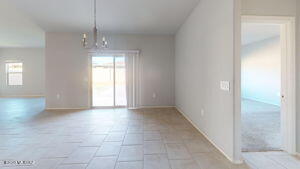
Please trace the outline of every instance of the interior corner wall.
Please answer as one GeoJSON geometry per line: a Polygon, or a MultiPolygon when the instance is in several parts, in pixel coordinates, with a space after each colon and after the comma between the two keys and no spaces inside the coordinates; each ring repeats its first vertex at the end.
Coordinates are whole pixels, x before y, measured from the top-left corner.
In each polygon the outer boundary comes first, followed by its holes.
{"type": "Polygon", "coordinates": [[[300,42],[300,34],[299,30],[300,28],[299,22],[300,24],[300,2],[296,0],[241,0],[242,2],[242,14],[245,15],[254,15],[275,16],[292,16],[297,18],[296,25],[296,58],[296,77],[297,75],[296,83],[296,87],[297,97],[296,101],[297,109],[296,107],[297,117],[297,124],[296,122],[297,127],[296,132],[297,130],[297,148],[298,154],[300,151],[300,72],[300,67],[297,65],[300,65],[300,49],[297,44],[299,44],[300,42]]]}
{"type": "Polygon", "coordinates": [[[235,4],[235,0],[201,0],[186,21],[177,32],[175,43],[175,93],[176,107],[200,130],[231,160],[234,161],[234,118],[233,97],[234,93],[220,90],[220,81],[228,81],[233,85],[234,71],[234,52],[235,4]],[[205,110],[203,116],[201,110],[205,110]]]}
{"type": "MultiPolygon", "coordinates": [[[[46,108],[58,109],[73,108],[71,109],[84,108],[89,108],[89,68],[88,51],[84,49],[81,44],[81,33],[62,33],[46,33],[46,108]]],[[[105,36],[109,42],[109,50],[141,50],[140,56],[141,76],[141,101],[140,99],[141,106],[174,106],[174,35],[145,35],[123,34],[109,34],[105,36]],[[156,93],[156,98],[153,98],[153,93],[156,93]]]]}
{"type": "Polygon", "coordinates": [[[44,81],[44,68],[45,66],[44,61],[45,57],[44,48],[0,48],[0,97],[16,97],[39,96],[44,96],[45,85],[44,81]],[[19,61],[23,63],[23,86],[8,86],[6,83],[6,74],[5,63],[8,61],[19,61]]]}

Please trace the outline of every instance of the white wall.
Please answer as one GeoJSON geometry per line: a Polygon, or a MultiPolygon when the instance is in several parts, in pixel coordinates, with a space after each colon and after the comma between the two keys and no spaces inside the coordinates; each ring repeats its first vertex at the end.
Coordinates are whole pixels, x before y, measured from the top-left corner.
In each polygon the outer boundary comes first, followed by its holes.
{"type": "Polygon", "coordinates": [[[296,105],[297,105],[296,109],[297,115],[296,114],[297,122],[296,121],[297,129],[296,128],[297,135],[297,152],[300,153],[300,65],[300,49],[298,46],[300,42],[300,1],[297,1],[297,4],[294,6],[297,6],[297,18],[296,23],[297,27],[296,34],[297,38],[296,36],[296,94],[297,92],[296,101],[296,105]]]}
{"type": "Polygon", "coordinates": [[[224,80],[233,83],[234,35],[234,0],[201,0],[190,16],[189,16],[176,35],[175,80],[176,106],[222,151],[232,160],[234,160],[234,132],[233,93],[220,90],[220,81],[224,80]],[[204,116],[201,116],[201,108],[205,111],[204,116]]]}
{"type": "MultiPolygon", "coordinates": [[[[46,33],[46,108],[85,108],[89,107],[88,63],[87,50],[83,49],[81,45],[81,34],[77,33],[46,33]],[[58,93],[60,96],[58,100],[57,97],[58,93]]],[[[110,49],[115,50],[137,49],[141,50],[141,102],[141,106],[170,106],[174,105],[174,37],[169,35],[129,35],[115,34],[106,36],[109,41],[110,49]],[[156,93],[157,97],[152,99],[152,93],[156,93]]]]}
{"type": "Polygon", "coordinates": [[[297,64],[296,63],[297,75],[297,82],[296,86],[297,98],[297,131],[297,149],[299,153],[300,151],[300,122],[299,124],[300,118],[300,68],[298,65],[300,65],[300,48],[298,47],[297,46],[300,42],[299,24],[300,22],[300,2],[296,0],[242,0],[242,14],[247,15],[261,15],[282,16],[293,16],[298,18],[297,23],[297,30],[296,28],[297,34],[296,49],[297,49],[296,58],[297,64]]]}
{"type": "Polygon", "coordinates": [[[297,104],[296,110],[297,114],[296,116],[297,120],[296,124],[297,126],[296,130],[297,134],[297,152],[300,153],[300,65],[300,48],[298,46],[300,42],[300,1],[297,1],[297,4],[295,5],[297,8],[297,18],[296,23],[297,27],[296,34],[297,38],[296,36],[296,93],[297,93],[296,98],[296,106],[297,104]]]}
{"type": "Polygon", "coordinates": [[[42,48],[0,48],[0,96],[40,96],[44,95],[44,87],[45,89],[44,82],[44,49],[42,48]],[[5,62],[8,60],[15,60],[23,62],[23,86],[6,86],[6,75],[5,62]]]}
{"type": "Polygon", "coordinates": [[[281,54],[280,37],[279,36],[271,38],[245,45],[242,48],[241,76],[242,97],[244,98],[275,105],[280,106],[281,98],[280,99],[281,83],[281,54]]]}

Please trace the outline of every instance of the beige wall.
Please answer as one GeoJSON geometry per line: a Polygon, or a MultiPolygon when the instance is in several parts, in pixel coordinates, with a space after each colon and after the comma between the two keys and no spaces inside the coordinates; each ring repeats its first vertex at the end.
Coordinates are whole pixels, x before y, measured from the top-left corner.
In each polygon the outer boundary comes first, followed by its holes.
{"type": "Polygon", "coordinates": [[[189,16],[176,35],[175,60],[175,80],[176,106],[222,151],[226,154],[228,158],[234,160],[234,132],[233,93],[220,90],[220,81],[226,80],[233,84],[234,33],[234,0],[201,0],[190,16],[189,16]],[[205,111],[201,116],[201,109],[205,111]]]}
{"type": "Polygon", "coordinates": [[[0,48],[0,96],[40,96],[44,95],[44,56],[44,48],[0,48]],[[23,86],[6,86],[6,77],[5,62],[8,60],[15,60],[23,62],[23,86]]]}
{"type": "MultiPolygon", "coordinates": [[[[46,108],[86,108],[89,106],[88,65],[88,58],[87,50],[83,49],[81,45],[81,34],[77,33],[46,33],[46,108]]],[[[107,39],[109,40],[110,49],[115,50],[137,49],[141,50],[141,64],[141,106],[174,106],[174,40],[173,36],[165,35],[115,35],[107,35],[107,39]],[[153,93],[156,93],[156,98],[152,97],[153,93]]]]}
{"type": "Polygon", "coordinates": [[[241,0],[242,2],[242,14],[247,15],[261,15],[282,16],[292,16],[297,17],[297,40],[296,44],[297,54],[296,58],[297,64],[296,63],[297,75],[297,85],[296,83],[297,91],[297,149],[299,153],[300,151],[300,98],[300,66],[299,68],[300,62],[300,50],[297,44],[299,44],[300,41],[299,36],[299,28],[300,10],[300,2],[297,2],[297,0],[241,0]]]}

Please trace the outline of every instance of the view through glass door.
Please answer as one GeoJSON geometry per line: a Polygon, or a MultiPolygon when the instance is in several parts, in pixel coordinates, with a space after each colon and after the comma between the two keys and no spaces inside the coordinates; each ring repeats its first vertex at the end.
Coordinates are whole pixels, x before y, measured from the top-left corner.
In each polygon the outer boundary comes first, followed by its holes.
{"type": "Polygon", "coordinates": [[[92,91],[93,101],[93,107],[122,107],[127,105],[126,94],[126,78],[125,57],[123,56],[93,56],[92,59],[92,81],[93,81],[92,85],[93,93],[92,91]]]}

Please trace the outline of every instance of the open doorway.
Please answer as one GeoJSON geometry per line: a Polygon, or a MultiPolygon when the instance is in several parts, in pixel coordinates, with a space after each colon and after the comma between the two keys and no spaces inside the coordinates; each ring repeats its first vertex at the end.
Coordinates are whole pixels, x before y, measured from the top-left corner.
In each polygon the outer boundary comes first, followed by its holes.
{"type": "Polygon", "coordinates": [[[267,151],[282,150],[281,117],[281,45],[280,24],[243,22],[242,25],[242,40],[241,63],[241,81],[242,123],[242,151],[267,151]]]}
{"type": "Polygon", "coordinates": [[[116,56],[93,56],[92,59],[92,107],[124,107],[127,105],[126,92],[126,75],[125,60],[125,56],[120,55],[116,56]]]}
{"type": "MultiPolygon", "coordinates": [[[[295,22],[293,17],[251,16],[242,16],[242,37],[240,65],[240,75],[235,79],[240,83],[241,91],[241,96],[237,103],[241,102],[241,149],[238,150],[252,152],[282,150],[292,154],[295,154],[295,31],[295,22]]],[[[235,90],[239,90],[239,84],[235,90]]]]}

